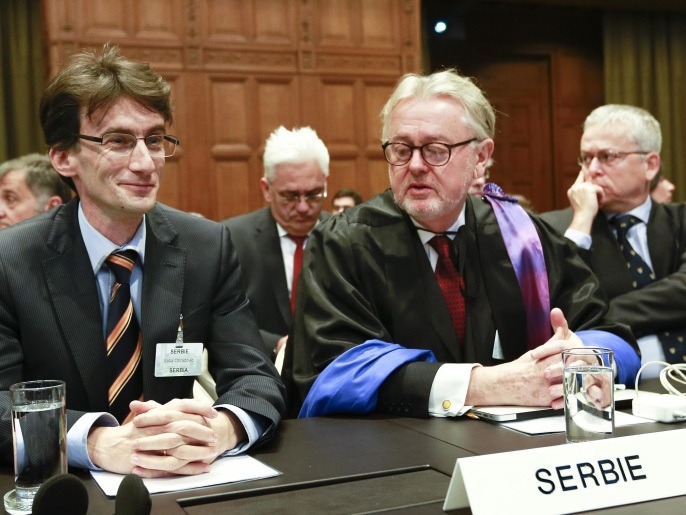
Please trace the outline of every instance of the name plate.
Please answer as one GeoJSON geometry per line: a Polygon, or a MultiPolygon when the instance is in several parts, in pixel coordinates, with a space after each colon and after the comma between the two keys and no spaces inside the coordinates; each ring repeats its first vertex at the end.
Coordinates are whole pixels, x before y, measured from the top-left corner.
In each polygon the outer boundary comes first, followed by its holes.
{"type": "Polygon", "coordinates": [[[202,357],[204,348],[203,344],[199,342],[189,343],[178,342],[174,343],[158,343],[156,347],[155,372],[155,377],[169,377],[198,376],[202,373],[203,363],[202,357]]]}
{"type": "Polygon", "coordinates": [[[682,429],[588,442],[463,458],[457,460],[443,508],[447,510],[468,507],[476,514],[482,513],[525,512],[530,514],[579,512],[682,495],[686,495],[686,482],[674,464],[686,463],[686,429],[682,429]]]}

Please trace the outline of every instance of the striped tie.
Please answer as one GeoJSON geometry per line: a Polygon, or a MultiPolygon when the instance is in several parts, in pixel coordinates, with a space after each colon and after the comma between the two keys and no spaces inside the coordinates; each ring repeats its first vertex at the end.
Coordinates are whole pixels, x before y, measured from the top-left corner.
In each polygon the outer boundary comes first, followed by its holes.
{"type": "Polygon", "coordinates": [[[107,363],[107,376],[109,387],[108,398],[111,414],[115,416],[120,423],[128,422],[130,413],[129,404],[132,400],[141,399],[143,390],[142,373],[140,365],[141,357],[142,339],[138,323],[135,316],[130,294],[130,276],[138,256],[137,251],[129,249],[112,253],[106,260],[106,265],[114,275],[115,281],[110,295],[106,329],[107,363]]]}

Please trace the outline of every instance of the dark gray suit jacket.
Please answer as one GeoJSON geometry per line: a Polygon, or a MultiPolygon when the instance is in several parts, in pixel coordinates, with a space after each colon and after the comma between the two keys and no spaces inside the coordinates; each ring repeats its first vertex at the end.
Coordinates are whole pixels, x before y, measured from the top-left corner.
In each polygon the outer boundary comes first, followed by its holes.
{"type": "MultiPolygon", "coordinates": [[[[217,382],[218,404],[231,404],[270,420],[276,427],[284,410],[283,385],[276,370],[268,359],[242,286],[241,271],[227,231],[222,225],[158,204],[146,217],[147,231],[140,322],[143,338],[144,398],[164,403],[172,399],[192,396],[193,377],[157,378],[154,374],[156,343],[175,342],[180,313],[184,318],[184,340],[190,342],[202,342],[208,350],[210,371],[217,382]]],[[[78,224],[78,203],[76,199],[63,206],[0,232],[0,457],[12,462],[12,445],[8,386],[14,383],[34,379],[59,379],[66,382],[67,421],[69,427],[86,412],[107,411],[106,354],[96,281],[78,224]]]]}
{"type": "MultiPolygon", "coordinates": [[[[609,317],[630,326],[637,337],[658,333],[665,330],[683,328],[685,324],[686,288],[686,204],[662,204],[653,202],[647,227],[647,236],[650,255],[657,281],[639,290],[634,290],[629,272],[616,239],[604,215],[600,214],[595,218],[591,231],[592,245],[589,250],[579,249],[579,253],[596,274],[603,289],[610,299],[609,317]]],[[[562,234],[568,229],[573,216],[572,208],[541,214],[541,218],[562,234]]]]}
{"type": "MultiPolygon", "coordinates": [[[[222,222],[230,231],[232,241],[237,253],[246,285],[246,291],[266,348],[272,352],[279,339],[289,333],[292,321],[289,296],[280,241],[275,220],[272,215],[271,208],[267,206],[256,211],[227,219],[222,222]]],[[[331,215],[323,211],[320,215],[320,221],[326,220],[331,215]]]]}

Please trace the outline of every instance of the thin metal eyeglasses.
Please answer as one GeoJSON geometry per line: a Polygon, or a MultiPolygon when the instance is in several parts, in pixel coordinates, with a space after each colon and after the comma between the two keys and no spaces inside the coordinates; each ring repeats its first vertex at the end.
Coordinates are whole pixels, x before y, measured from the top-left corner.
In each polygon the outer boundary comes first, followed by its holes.
{"type": "Polygon", "coordinates": [[[477,140],[476,137],[453,144],[448,144],[440,142],[435,142],[429,143],[419,146],[415,146],[404,143],[396,142],[387,142],[382,145],[385,158],[389,164],[396,166],[407,164],[411,159],[415,149],[419,149],[422,157],[427,164],[434,166],[442,166],[448,163],[450,159],[452,149],[458,147],[466,145],[477,140]]]}
{"type": "Polygon", "coordinates": [[[600,165],[613,165],[616,161],[633,154],[646,155],[650,153],[649,151],[635,151],[617,152],[610,150],[601,151],[596,154],[587,153],[583,153],[577,158],[577,162],[580,166],[588,168],[591,164],[594,158],[597,159],[600,165]]]}
{"type": "Polygon", "coordinates": [[[99,143],[109,151],[120,156],[126,156],[130,155],[137,144],[138,140],[143,140],[151,156],[156,158],[165,157],[170,157],[174,155],[177,147],[180,143],[179,139],[172,135],[160,134],[153,134],[143,137],[137,137],[129,133],[110,132],[98,137],[81,134],[75,134],[78,138],[94,142],[99,143]]]}
{"type": "Polygon", "coordinates": [[[292,191],[280,192],[273,190],[276,195],[283,204],[299,204],[303,198],[310,205],[321,203],[327,196],[326,186],[323,191],[312,193],[314,192],[301,193],[292,191]]]}

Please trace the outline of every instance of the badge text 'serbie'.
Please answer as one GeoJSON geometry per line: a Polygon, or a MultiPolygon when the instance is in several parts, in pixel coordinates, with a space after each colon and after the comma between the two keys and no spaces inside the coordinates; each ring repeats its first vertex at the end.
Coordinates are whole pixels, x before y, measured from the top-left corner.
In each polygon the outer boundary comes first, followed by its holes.
{"type": "Polygon", "coordinates": [[[611,459],[601,459],[594,463],[585,462],[569,465],[562,465],[555,467],[552,471],[546,468],[539,468],[535,473],[536,479],[544,485],[537,487],[540,492],[547,495],[554,493],[558,485],[562,491],[576,490],[580,487],[585,489],[594,485],[597,487],[615,484],[621,481],[626,482],[647,479],[647,475],[639,473],[642,468],[639,454],[611,459]]]}

